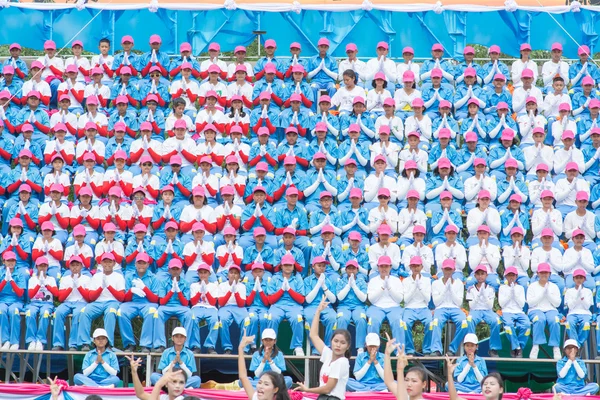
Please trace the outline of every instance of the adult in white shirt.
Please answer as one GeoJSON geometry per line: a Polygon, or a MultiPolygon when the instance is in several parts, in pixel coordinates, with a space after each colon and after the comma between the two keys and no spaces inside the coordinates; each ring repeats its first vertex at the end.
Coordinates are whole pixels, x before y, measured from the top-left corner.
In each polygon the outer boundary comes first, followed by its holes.
{"type": "Polygon", "coordinates": [[[423,341],[423,354],[430,354],[431,339],[430,338],[431,332],[428,328],[432,320],[432,314],[428,307],[431,299],[431,279],[429,275],[422,273],[423,267],[422,259],[418,256],[414,256],[409,260],[411,274],[402,281],[404,288],[405,298],[403,319],[406,327],[406,335],[405,354],[410,355],[415,353],[412,328],[415,322],[420,321],[423,325],[425,333],[423,341]]]}
{"type": "Polygon", "coordinates": [[[377,271],[377,268],[380,257],[387,256],[391,259],[392,270],[391,275],[394,276],[398,276],[403,274],[403,270],[400,270],[401,252],[399,246],[395,243],[391,243],[389,240],[392,233],[390,226],[386,224],[381,224],[377,231],[379,238],[378,242],[370,246],[368,254],[370,267],[370,276],[376,275],[377,271]]]}
{"type": "Polygon", "coordinates": [[[366,64],[365,78],[366,82],[371,82],[375,77],[378,72],[382,72],[385,76],[390,88],[395,87],[396,77],[396,66],[395,62],[387,57],[389,51],[389,47],[388,43],[382,41],[378,43],[376,48],[377,58],[371,59],[366,64]]]}
{"type": "Polygon", "coordinates": [[[408,46],[403,48],[402,52],[403,62],[398,63],[396,68],[397,84],[400,88],[404,88],[405,82],[403,79],[405,72],[410,71],[417,80],[411,81],[419,86],[420,80],[420,68],[419,64],[413,62],[414,56],[414,49],[408,46]]]}
{"type": "Polygon", "coordinates": [[[577,206],[576,201],[579,199],[584,199],[589,200],[590,191],[589,182],[579,176],[579,166],[574,162],[569,162],[566,167],[566,177],[558,180],[555,188],[556,208],[561,212],[564,217],[570,212],[575,210],[577,206]]]}
{"type": "Polygon", "coordinates": [[[467,240],[467,246],[472,246],[478,242],[478,230],[482,225],[486,225],[490,231],[490,243],[499,246],[498,235],[502,229],[500,215],[497,209],[491,207],[491,196],[490,192],[484,189],[479,191],[478,196],[478,204],[468,212],[466,222],[468,231],[470,236],[467,240]]]}
{"type": "Polygon", "coordinates": [[[344,79],[343,74],[346,70],[352,70],[356,74],[358,79],[356,83],[359,87],[365,88],[367,87],[366,74],[366,63],[358,59],[357,56],[358,51],[357,46],[353,43],[348,43],[345,50],[348,57],[349,58],[341,60],[338,66],[339,75],[338,80],[343,83],[344,79]]]}
{"type": "Polygon", "coordinates": [[[544,62],[542,69],[542,78],[545,92],[548,93],[551,91],[552,82],[555,77],[559,76],[563,78],[565,85],[568,85],[569,81],[569,64],[561,60],[563,52],[563,48],[560,43],[554,42],[551,47],[551,60],[544,62]]]}
{"type": "MultiPolygon", "coordinates": [[[[489,242],[490,236],[490,228],[486,225],[480,225],[477,229],[477,235],[478,243],[469,247],[469,252],[468,259],[470,267],[482,265],[485,266],[488,274],[486,283],[497,290],[500,284],[497,271],[500,260],[500,247],[489,242]]],[[[475,283],[474,273],[471,273],[467,280],[467,289],[475,283]]]]}
{"type": "Polygon", "coordinates": [[[117,313],[120,303],[124,300],[125,292],[125,280],[121,273],[114,272],[115,262],[114,254],[106,252],[101,256],[102,262],[102,272],[94,275],[89,285],[89,295],[88,299],[91,303],[86,306],[85,311],[80,314],[78,332],[78,341],[82,346],[81,351],[89,351],[89,346],[91,342],[91,337],[90,333],[92,322],[103,314],[104,318],[104,326],[109,338],[109,343],[114,344],[114,332],[116,324],[117,313]]]}
{"type": "Polygon", "coordinates": [[[586,270],[579,268],[573,272],[574,287],[567,290],[565,294],[564,301],[565,307],[569,309],[567,316],[567,320],[569,332],[568,335],[570,339],[575,339],[580,346],[586,343],[590,333],[590,327],[592,316],[590,309],[594,304],[594,300],[592,291],[584,286],[586,279],[586,270]]]}
{"type": "Polygon", "coordinates": [[[553,358],[557,360],[561,358],[560,347],[560,322],[557,307],[561,305],[562,297],[559,288],[553,283],[549,281],[550,273],[551,269],[549,264],[545,263],[541,263],[537,269],[539,281],[531,283],[528,288],[526,297],[529,308],[528,316],[532,322],[533,344],[529,357],[531,359],[537,359],[539,351],[539,346],[546,343],[553,348],[553,358]],[[547,326],[549,333],[549,338],[546,340],[545,330],[547,326]]]}
{"type": "Polygon", "coordinates": [[[447,352],[455,355],[464,338],[467,333],[474,332],[474,326],[467,319],[465,314],[461,309],[464,296],[464,285],[461,280],[452,277],[455,272],[455,261],[452,259],[445,259],[442,265],[443,276],[432,283],[432,297],[435,308],[432,323],[430,324],[431,334],[431,356],[441,356],[443,350],[442,341],[442,330],[447,321],[452,321],[456,327],[456,332],[447,352]]]}
{"type": "Polygon", "coordinates": [[[522,72],[527,69],[533,72],[533,80],[534,84],[537,80],[538,74],[538,68],[536,63],[530,59],[530,55],[532,50],[530,44],[526,43],[522,43],[520,47],[520,58],[514,61],[511,67],[511,79],[515,88],[523,87],[523,84],[521,80],[522,76],[522,72]]]}
{"type": "MultiPolygon", "coordinates": [[[[310,388],[299,382],[297,390],[309,393],[314,393],[327,398],[336,398],[342,400],[346,399],[346,387],[348,382],[350,366],[349,361],[351,342],[351,338],[349,333],[346,329],[341,329],[335,332],[331,339],[332,343],[331,347],[326,346],[320,336],[319,329],[320,315],[329,305],[324,295],[323,299],[318,306],[314,317],[311,324],[310,334],[310,338],[320,356],[320,361],[322,364],[319,374],[319,386],[315,388],[310,388]]],[[[240,363],[244,360],[240,357],[240,363]]],[[[245,390],[248,394],[249,389],[245,390]]]]}
{"type": "Polygon", "coordinates": [[[517,268],[513,266],[506,267],[504,275],[507,283],[500,286],[498,294],[498,301],[502,311],[502,321],[504,328],[504,332],[511,344],[511,356],[515,358],[523,358],[522,350],[528,342],[531,323],[524,311],[525,299],[525,287],[515,283],[518,275],[517,268]]]}
{"type": "Polygon", "coordinates": [[[405,343],[405,330],[403,326],[402,316],[403,310],[400,305],[404,299],[404,289],[402,281],[397,277],[391,275],[392,265],[392,257],[384,255],[377,259],[378,274],[370,277],[368,288],[368,299],[371,304],[368,308],[366,314],[368,322],[368,332],[373,333],[380,334],[380,328],[383,321],[387,320],[391,328],[392,336],[400,343],[405,343]]]}

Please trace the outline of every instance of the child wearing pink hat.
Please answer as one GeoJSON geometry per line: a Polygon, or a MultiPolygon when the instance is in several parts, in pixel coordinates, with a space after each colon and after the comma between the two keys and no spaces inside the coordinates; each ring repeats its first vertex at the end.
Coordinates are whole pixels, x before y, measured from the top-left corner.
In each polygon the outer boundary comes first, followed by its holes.
{"type": "Polygon", "coordinates": [[[538,69],[537,65],[531,58],[531,53],[532,49],[530,44],[526,43],[520,44],[520,58],[514,61],[511,67],[511,79],[515,88],[518,88],[523,86],[521,79],[523,71],[527,69],[533,72],[533,76],[532,76],[534,84],[537,80],[538,76],[538,69]]]}
{"type": "Polygon", "coordinates": [[[563,47],[561,43],[556,42],[551,45],[551,59],[545,62],[542,67],[542,76],[544,88],[544,92],[548,93],[552,92],[553,79],[557,76],[563,77],[566,87],[569,83],[569,64],[562,60],[563,51],[563,47]]]}
{"type": "Polygon", "coordinates": [[[445,51],[443,45],[439,43],[437,43],[432,46],[431,50],[432,58],[423,62],[420,73],[420,80],[424,83],[430,83],[431,81],[433,70],[438,68],[442,73],[442,82],[445,83],[454,84],[455,79],[454,76],[454,68],[449,60],[444,60],[443,57],[445,51]]]}

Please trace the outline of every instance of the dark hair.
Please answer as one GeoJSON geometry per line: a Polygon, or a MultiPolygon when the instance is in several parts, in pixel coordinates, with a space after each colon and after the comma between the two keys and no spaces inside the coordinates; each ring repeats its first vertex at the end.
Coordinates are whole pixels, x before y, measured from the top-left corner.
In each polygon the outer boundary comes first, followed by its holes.
{"type": "MultiPolygon", "coordinates": [[[[450,168],[449,176],[451,177],[454,176],[454,172],[455,172],[454,166],[451,165],[450,168]]],[[[436,176],[439,176],[439,166],[435,166],[437,167],[433,170],[433,174],[436,176]]]]}
{"type": "Polygon", "coordinates": [[[101,397],[97,395],[90,395],[86,397],[85,400],[103,400],[102,397],[101,397]]]}
{"type": "Polygon", "coordinates": [[[555,77],[553,79],[553,83],[559,81],[564,83],[564,79],[560,76],[555,77]]]}
{"type": "Polygon", "coordinates": [[[185,100],[181,98],[177,98],[173,100],[172,101],[172,107],[173,109],[180,105],[184,105],[185,107],[186,103],[185,100]]]}
{"type": "Polygon", "coordinates": [[[110,40],[107,38],[102,38],[101,40],[100,38],[99,44],[106,43],[110,46],[111,44],[110,40]]]}
{"type": "MultiPolygon", "coordinates": [[[[185,371],[180,367],[173,367],[171,371],[172,372],[176,372],[181,371],[182,373],[184,378],[184,382],[187,382],[188,378],[188,377],[185,371]]],[[[167,393],[168,393],[168,388],[165,384],[165,386],[163,386],[161,390],[167,393]]]]}
{"type": "Polygon", "coordinates": [[[425,369],[420,367],[410,367],[407,372],[406,370],[405,376],[409,373],[414,373],[418,375],[421,381],[427,381],[427,373],[425,369]]]}
{"type": "MultiPolygon", "coordinates": [[[[483,378],[481,382],[481,386],[482,388],[487,379],[493,378],[496,379],[499,385],[503,390],[504,388],[504,382],[500,374],[496,372],[492,372],[494,373],[490,373],[483,378]]],[[[503,393],[500,393],[498,400],[501,400],[502,398],[503,393]]]]}
{"type": "MultiPolygon", "coordinates": [[[[280,350],[276,344],[273,347],[272,352],[271,358],[272,356],[272,358],[277,356],[280,350]]],[[[258,351],[260,355],[261,354],[264,352],[264,345],[261,345],[258,351]]]]}
{"type": "Polygon", "coordinates": [[[278,389],[278,390],[274,397],[274,400],[290,400],[290,398],[284,378],[282,374],[271,371],[267,371],[261,375],[261,378],[268,376],[272,383],[274,387],[278,389]]]}
{"type": "MultiPolygon", "coordinates": [[[[239,116],[242,118],[246,116],[246,114],[243,107],[243,103],[242,101],[242,106],[239,110],[239,116]]],[[[229,118],[234,118],[235,116],[235,111],[232,103],[231,110],[231,111],[229,115],[228,114],[229,118]]]]}
{"type": "MultiPolygon", "coordinates": [[[[406,170],[406,166],[401,173],[401,174],[404,178],[408,178],[408,176],[406,170]]],[[[414,174],[415,179],[416,178],[419,177],[420,173],[420,170],[417,168],[414,174]]]]}
{"type": "Polygon", "coordinates": [[[186,396],[181,400],[200,400],[200,398],[195,396],[186,396]]]}
{"type": "Polygon", "coordinates": [[[355,71],[351,69],[348,69],[343,72],[343,76],[346,76],[352,79],[353,79],[355,85],[358,81],[358,77],[355,71]]]}
{"type": "MultiPolygon", "coordinates": [[[[384,79],[383,82],[384,80],[383,87],[384,89],[387,88],[388,83],[387,80],[384,79]]],[[[372,87],[375,88],[376,88],[376,85],[375,80],[377,79],[373,79],[372,82],[372,87]]]]}
{"type": "Polygon", "coordinates": [[[332,339],[336,336],[338,335],[342,335],[346,341],[347,341],[349,346],[344,355],[344,357],[349,358],[350,358],[351,354],[350,355],[351,341],[351,336],[350,332],[346,329],[337,329],[333,332],[332,339]]]}

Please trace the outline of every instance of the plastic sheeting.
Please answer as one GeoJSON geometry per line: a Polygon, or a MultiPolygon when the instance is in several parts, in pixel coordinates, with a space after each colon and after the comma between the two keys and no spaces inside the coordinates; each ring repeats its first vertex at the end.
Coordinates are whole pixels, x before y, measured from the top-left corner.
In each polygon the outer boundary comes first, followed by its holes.
{"type": "Polygon", "coordinates": [[[0,9],[0,15],[4,24],[0,34],[0,43],[18,42],[24,46],[41,49],[45,40],[52,39],[61,47],[77,39],[82,40],[88,50],[95,51],[99,39],[106,37],[113,43],[113,51],[119,49],[120,38],[127,33],[135,38],[135,48],[144,51],[149,50],[148,39],[151,34],[159,34],[163,39],[163,50],[176,55],[180,43],[190,42],[196,55],[204,52],[212,41],[219,42],[223,51],[230,51],[237,45],[247,45],[255,39],[254,31],[266,31],[261,40],[276,38],[281,56],[287,56],[290,42],[299,42],[303,45],[302,56],[316,55],[316,43],[321,36],[329,38],[334,56],[343,57],[346,43],[357,43],[360,57],[374,57],[376,42],[381,41],[390,42],[390,57],[400,57],[402,48],[409,45],[415,49],[417,57],[428,57],[432,43],[442,43],[447,51],[446,55],[461,60],[463,48],[468,44],[475,43],[487,46],[494,44],[501,46],[503,52],[517,57],[520,43],[529,42],[534,49],[548,49],[554,41],[563,43],[565,57],[576,58],[578,44],[585,44],[594,49],[598,39],[600,7],[583,7],[576,13],[568,7],[553,7],[510,10],[486,7],[446,7],[442,10],[415,12],[392,11],[393,7],[387,5],[362,7],[358,6],[346,11],[317,10],[269,11],[238,5],[227,8],[188,10],[171,9],[165,4],[152,11],[144,4],[133,4],[142,8],[115,10],[103,9],[103,4],[88,5],[80,11],[72,5],[64,6],[53,3],[11,3],[10,7],[0,9]],[[552,10],[551,15],[543,10],[552,10]],[[51,10],[47,6],[58,7],[51,10]]]}

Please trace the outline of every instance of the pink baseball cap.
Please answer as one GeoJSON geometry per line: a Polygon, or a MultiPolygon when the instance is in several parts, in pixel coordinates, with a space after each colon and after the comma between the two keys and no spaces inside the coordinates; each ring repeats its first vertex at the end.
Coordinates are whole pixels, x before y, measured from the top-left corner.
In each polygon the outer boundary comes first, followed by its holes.
{"type": "Polygon", "coordinates": [[[518,164],[516,160],[512,158],[509,158],[505,163],[505,169],[508,168],[518,168],[518,164]]]}
{"type": "Polygon", "coordinates": [[[452,193],[446,190],[440,193],[440,199],[444,199],[453,198],[452,193]]]}
{"type": "Polygon", "coordinates": [[[580,268],[576,269],[575,269],[573,273],[573,277],[576,277],[581,276],[586,277],[586,271],[580,268]]]}
{"type": "Polygon", "coordinates": [[[134,42],[133,37],[129,35],[126,35],[122,37],[121,42],[122,44],[128,42],[133,44],[134,42]]]}
{"type": "Polygon", "coordinates": [[[456,233],[459,231],[457,226],[452,224],[448,224],[445,229],[445,233],[451,232],[456,233]]]}
{"type": "Polygon", "coordinates": [[[451,168],[451,163],[449,159],[444,157],[442,158],[440,158],[438,162],[438,168],[451,168]]]}
{"type": "Polygon", "coordinates": [[[406,170],[413,169],[418,169],[417,163],[413,160],[407,160],[404,166],[405,171],[406,170]]]}
{"type": "Polygon", "coordinates": [[[407,53],[410,54],[414,55],[414,49],[412,48],[413,47],[407,46],[403,48],[402,53],[403,54],[407,53]]]}
{"type": "Polygon", "coordinates": [[[386,157],[380,154],[381,155],[377,155],[374,159],[374,163],[377,163],[379,161],[384,161],[382,162],[387,163],[386,157]]]}
{"type": "Polygon", "coordinates": [[[31,63],[31,69],[35,68],[42,69],[44,68],[44,66],[41,62],[36,60],[31,63]]]}
{"type": "Polygon", "coordinates": [[[377,48],[382,48],[388,50],[389,48],[389,47],[388,43],[384,41],[379,41],[376,47],[377,48]]]}
{"type": "Polygon", "coordinates": [[[265,269],[264,264],[260,262],[254,262],[251,267],[251,270],[260,269],[265,269]]]}
{"type": "Polygon", "coordinates": [[[478,199],[483,199],[485,198],[490,199],[491,197],[491,195],[489,191],[484,189],[482,190],[480,190],[478,194],[478,199]]]}
{"type": "Polygon", "coordinates": [[[573,131],[569,130],[566,130],[562,133],[561,138],[564,139],[574,139],[574,135],[573,131]]]}
{"type": "MultiPolygon", "coordinates": [[[[256,171],[259,171],[268,172],[268,166],[266,162],[259,162],[256,167],[256,171]]],[[[263,190],[266,194],[266,190],[263,188],[265,187],[260,186],[263,190]]]]}
{"type": "Polygon", "coordinates": [[[185,42],[180,45],[180,52],[191,51],[192,49],[191,44],[187,42],[185,42]]]}
{"type": "Polygon", "coordinates": [[[239,45],[241,46],[236,46],[234,50],[234,54],[239,53],[237,52],[242,52],[246,53],[247,52],[246,47],[239,45]]]}
{"type": "Polygon", "coordinates": [[[139,223],[135,225],[133,229],[134,233],[143,232],[147,232],[147,228],[144,224],[140,223],[139,223]]]}
{"type": "Polygon", "coordinates": [[[390,190],[387,188],[383,187],[378,190],[378,194],[376,195],[381,196],[390,197],[390,190]]]}
{"type": "Polygon", "coordinates": [[[465,141],[468,142],[477,142],[478,140],[477,134],[474,132],[470,131],[465,134],[465,141]]]}
{"type": "Polygon", "coordinates": [[[174,126],[175,129],[187,129],[187,125],[185,120],[183,119],[179,119],[175,121],[174,126]]]}
{"type": "Polygon", "coordinates": [[[583,45],[579,47],[578,51],[578,55],[580,55],[580,56],[585,54],[589,55],[591,54],[590,49],[587,45],[583,45]]]}
{"type": "Polygon", "coordinates": [[[452,106],[452,104],[447,100],[444,99],[439,101],[439,105],[438,107],[439,109],[444,108],[451,108],[452,106]]]}
{"type": "Polygon", "coordinates": [[[64,191],[64,187],[63,185],[58,183],[55,183],[50,186],[50,192],[58,192],[62,193],[64,191]]]}
{"type": "Polygon", "coordinates": [[[350,44],[347,44],[345,50],[346,52],[350,51],[355,52],[357,51],[357,47],[356,44],[352,43],[348,43],[350,44]]]}
{"type": "Polygon", "coordinates": [[[594,85],[594,81],[592,77],[588,76],[584,76],[582,80],[582,86],[589,85],[594,85]]]}
{"type": "Polygon", "coordinates": [[[320,38],[318,41],[317,45],[320,46],[330,46],[330,43],[328,39],[326,38],[320,38]]]}
{"type": "Polygon", "coordinates": [[[263,126],[259,128],[257,134],[259,136],[266,135],[270,135],[270,131],[269,130],[266,126],[263,126]]]}
{"type": "Polygon", "coordinates": [[[497,45],[493,45],[489,47],[488,52],[489,53],[500,53],[501,51],[500,47],[497,45]]]}
{"type": "Polygon", "coordinates": [[[350,190],[349,197],[352,198],[362,198],[362,190],[358,188],[353,188],[350,190]]]}
{"type": "Polygon", "coordinates": [[[282,265],[292,265],[296,263],[294,256],[290,254],[287,254],[282,257],[281,262],[282,265]]]}
{"type": "Polygon", "coordinates": [[[298,189],[292,186],[286,189],[285,196],[292,196],[296,195],[296,197],[299,193],[298,189]]]}
{"type": "Polygon", "coordinates": [[[577,163],[570,161],[572,162],[568,162],[565,169],[566,171],[573,170],[578,170],[579,168],[577,163]]]}
{"type": "MultiPolygon", "coordinates": [[[[471,67],[469,67],[465,69],[464,74],[465,77],[474,77],[477,75],[475,69],[471,67]]],[[[466,53],[464,54],[469,54],[467,53],[466,53]]]]}
{"type": "Polygon", "coordinates": [[[514,194],[510,196],[509,201],[515,201],[519,203],[522,203],[522,199],[521,195],[517,194],[514,194]]]}
{"type": "Polygon", "coordinates": [[[56,50],[56,45],[54,41],[50,40],[46,40],[44,43],[44,50],[56,50]]]}
{"type": "Polygon", "coordinates": [[[276,42],[275,40],[271,39],[267,39],[265,42],[264,47],[267,48],[272,48],[277,47],[276,42]]]}
{"type": "Polygon", "coordinates": [[[408,70],[404,72],[402,78],[403,82],[414,82],[415,80],[415,76],[413,72],[409,70],[408,70]]]}
{"type": "Polygon", "coordinates": [[[521,76],[523,78],[533,78],[534,75],[532,70],[527,68],[522,71],[521,76]]]}
{"type": "MultiPolygon", "coordinates": [[[[19,158],[25,157],[32,158],[32,152],[30,150],[26,149],[22,149],[19,153],[19,158]]],[[[25,131],[24,129],[23,131],[25,131]]]]}
{"type": "Polygon", "coordinates": [[[86,98],[86,105],[99,105],[98,100],[96,96],[88,96],[90,97],[86,98]]]}
{"type": "Polygon", "coordinates": [[[570,111],[571,108],[569,104],[567,103],[561,103],[558,108],[559,111],[570,111]]]}
{"type": "Polygon", "coordinates": [[[183,265],[182,264],[181,260],[177,258],[173,258],[169,261],[168,268],[170,269],[174,268],[178,268],[181,269],[183,265]]]}
{"type": "Polygon", "coordinates": [[[493,80],[497,80],[506,81],[506,79],[505,75],[501,73],[498,73],[494,75],[493,80]]]}
{"type": "Polygon", "coordinates": [[[472,98],[468,100],[467,105],[471,105],[473,104],[477,106],[478,108],[480,105],[479,100],[472,98]]]}
{"type": "Polygon", "coordinates": [[[518,273],[517,268],[513,266],[510,266],[506,268],[504,273],[505,277],[506,275],[511,274],[518,275],[518,273]]]}
{"type": "Polygon", "coordinates": [[[529,50],[531,51],[532,50],[531,45],[527,43],[522,43],[520,47],[520,51],[529,50]]]}
{"type": "Polygon", "coordinates": [[[473,162],[473,165],[475,166],[484,165],[485,167],[486,163],[486,160],[482,158],[475,158],[473,162]]]}
{"type": "Polygon", "coordinates": [[[152,131],[153,128],[151,123],[147,121],[145,121],[140,124],[140,130],[143,131],[152,131]]]}
{"type": "Polygon", "coordinates": [[[178,225],[176,221],[170,220],[165,225],[165,231],[170,229],[174,229],[176,230],[178,229],[178,225]]]}
{"type": "Polygon", "coordinates": [[[328,191],[321,191],[319,197],[321,199],[325,197],[332,197],[333,199],[333,195],[328,191]]]}
{"type": "Polygon", "coordinates": [[[424,226],[420,225],[415,225],[412,230],[412,233],[415,234],[419,233],[422,234],[426,234],[426,230],[424,226]]]}
{"type": "Polygon", "coordinates": [[[324,225],[321,230],[321,234],[330,233],[334,233],[334,229],[332,225],[324,225]]]}
{"type": "Polygon", "coordinates": [[[484,232],[491,233],[489,226],[485,225],[481,225],[477,228],[477,232],[484,232]]]}
{"type": "Polygon", "coordinates": [[[216,64],[212,64],[207,68],[208,73],[220,73],[221,71],[220,67],[216,64]]]}
{"type": "Polygon", "coordinates": [[[443,44],[437,43],[432,46],[431,51],[444,51],[444,49],[442,45],[443,44]]]}
{"type": "Polygon", "coordinates": [[[548,197],[554,198],[554,195],[552,191],[550,190],[543,190],[540,195],[541,200],[542,199],[548,197]]]}
{"type": "Polygon", "coordinates": [[[284,236],[286,234],[290,234],[295,236],[296,234],[296,230],[294,228],[290,227],[286,227],[283,232],[284,236]]]}
{"type": "Polygon", "coordinates": [[[198,196],[205,197],[205,192],[204,187],[203,187],[199,185],[192,189],[192,196],[198,196]]]}
{"type": "Polygon", "coordinates": [[[552,51],[554,50],[558,50],[562,51],[563,49],[562,44],[561,44],[557,42],[556,42],[551,45],[551,49],[552,51]]]}
{"type": "Polygon", "coordinates": [[[357,97],[354,97],[353,101],[353,105],[358,103],[365,104],[365,102],[364,98],[360,96],[355,96],[357,97]]]}
{"type": "Polygon", "coordinates": [[[547,263],[541,263],[538,265],[538,269],[537,271],[538,273],[543,272],[551,273],[551,268],[549,264],[547,263]]]}
{"type": "Polygon", "coordinates": [[[266,189],[262,186],[258,186],[260,185],[256,186],[253,190],[252,193],[255,193],[260,191],[266,193],[266,189]]]}
{"type": "Polygon", "coordinates": [[[589,104],[589,108],[599,108],[600,106],[600,100],[596,99],[591,99],[590,103],[589,104]]]}
{"type": "Polygon", "coordinates": [[[22,50],[20,49],[22,49],[20,44],[18,43],[12,43],[9,48],[9,50],[16,49],[22,50]]]}
{"type": "Polygon", "coordinates": [[[473,47],[471,46],[466,46],[463,51],[463,54],[475,54],[475,51],[473,47]]]}
{"type": "Polygon", "coordinates": [[[554,237],[554,233],[552,229],[550,228],[544,228],[541,233],[541,237],[554,237]]]}
{"type": "MultiPolygon", "coordinates": [[[[83,264],[83,261],[81,257],[77,255],[74,255],[70,257],[68,261],[67,266],[71,266],[69,265],[73,262],[78,262],[82,264],[83,264]]],[[[6,256],[6,254],[4,255],[6,256]]],[[[6,257],[4,258],[6,259],[6,257]]]]}
{"type": "Polygon", "coordinates": [[[410,258],[409,265],[422,265],[423,263],[422,258],[419,256],[414,256],[410,258]]]}
{"type": "Polygon", "coordinates": [[[508,110],[509,108],[508,104],[505,102],[499,102],[496,106],[498,110],[508,110]]]}
{"type": "Polygon", "coordinates": [[[170,165],[182,165],[182,157],[177,154],[175,154],[170,157],[169,162],[170,165]]]}
{"type": "MultiPolygon", "coordinates": [[[[23,223],[21,219],[14,217],[16,218],[12,218],[9,223],[9,226],[12,226],[23,227],[23,223]]],[[[48,220],[47,222],[49,222],[48,220]]]]}
{"type": "Polygon", "coordinates": [[[383,105],[386,106],[395,106],[395,102],[393,98],[389,97],[385,99],[383,105]]]}
{"type": "Polygon", "coordinates": [[[351,240],[355,240],[360,242],[362,241],[362,237],[360,233],[357,231],[353,231],[348,235],[348,239],[351,240]]]}
{"type": "Polygon", "coordinates": [[[580,236],[581,234],[581,236],[585,236],[585,232],[583,230],[579,229],[575,229],[572,234],[572,237],[580,236]]]}
{"type": "Polygon", "coordinates": [[[224,186],[223,186],[220,191],[222,196],[225,195],[235,195],[235,191],[233,187],[234,186],[228,185],[224,186]]]}
{"type": "Polygon", "coordinates": [[[487,272],[487,270],[486,266],[485,266],[481,264],[480,264],[474,269],[474,273],[479,272],[477,271],[482,271],[487,272]]]}
{"type": "Polygon", "coordinates": [[[295,42],[294,42],[290,44],[289,48],[292,49],[300,49],[302,48],[300,44],[301,43],[295,42]]]}
{"type": "Polygon", "coordinates": [[[448,269],[455,270],[456,268],[456,264],[454,259],[450,258],[446,259],[442,262],[442,269],[448,269]]]}
{"type": "Polygon", "coordinates": [[[209,44],[209,51],[220,51],[220,45],[218,43],[214,42],[209,44]]]}
{"type": "Polygon", "coordinates": [[[589,200],[589,196],[587,192],[583,191],[578,191],[576,194],[576,201],[587,201],[589,200]]]}
{"type": "Polygon", "coordinates": [[[379,235],[391,235],[392,233],[390,226],[386,224],[381,224],[378,229],[377,231],[379,235]]]}
{"type": "Polygon", "coordinates": [[[411,189],[407,192],[406,198],[415,198],[419,199],[420,197],[420,196],[417,190],[411,189]]]}
{"type": "Polygon", "coordinates": [[[237,235],[236,229],[231,226],[228,226],[224,228],[223,233],[224,236],[229,235],[237,235]]]}
{"type": "Polygon", "coordinates": [[[443,74],[442,70],[438,68],[434,68],[431,72],[431,78],[442,78],[443,74]]]}
{"type": "Polygon", "coordinates": [[[355,259],[351,259],[346,262],[346,268],[350,267],[359,268],[358,261],[355,259]]]}
{"type": "Polygon", "coordinates": [[[297,160],[296,159],[294,156],[286,156],[284,159],[284,165],[293,165],[297,164],[297,160]]]}
{"type": "Polygon", "coordinates": [[[514,139],[515,133],[512,129],[507,128],[502,131],[501,140],[510,140],[512,141],[514,139]]]}
{"type": "Polygon", "coordinates": [[[106,252],[102,254],[101,258],[102,262],[104,260],[109,260],[116,261],[114,255],[113,256],[112,252],[106,252]]]}
{"type": "Polygon", "coordinates": [[[424,102],[422,98],[416,98],[412,101],[411,105],[413,108],[416,107],[424,107],[424,102]]]}
{"type": "Polygon", "coordinates": [[[438,136],[440,139],[444,138],[448,139],[451,137],[451,133],[450,129],[446,128],[441,128],[439,131],[438,136]]]}
{"type": "Polygon", "coordinates": [[[2,74],[6,75],[9,74],[14,74],[14,68],[10,65],[5,65],[2,70],[2,74]]]}
{"type": "Polygon", "coordinates": [[[380,256],[378,260],[378,266],[383,265],[392,265],[392,262],[390,257],[386,255],[382,255],[384,256],[380,256]]]}
{"type": "Polygon", "coordinates": [[[143,253],[138,253],[136,256],[135,262],[144,262],[149,263],[150,259],[147,253],[141,252],[143,253]]]}

